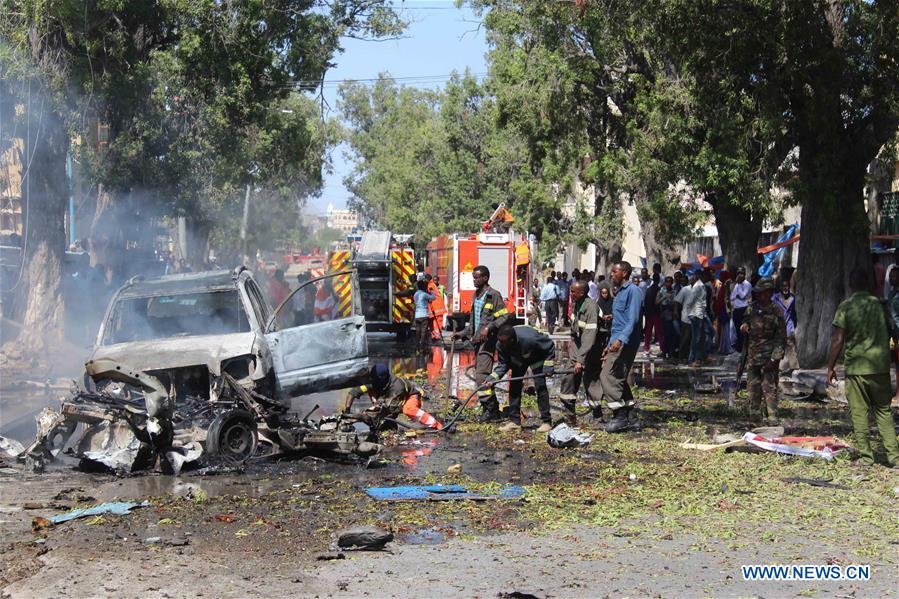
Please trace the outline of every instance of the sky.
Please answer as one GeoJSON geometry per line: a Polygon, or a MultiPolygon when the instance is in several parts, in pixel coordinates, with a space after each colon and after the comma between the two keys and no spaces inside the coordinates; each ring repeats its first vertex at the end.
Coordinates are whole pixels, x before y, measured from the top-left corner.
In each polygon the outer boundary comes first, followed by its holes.
{"type": "MultiPolygon", "coordinates": [[[[324,97],[330,107],[330,116],[337,116],[337,82],[349,79],[376,79],[380,72],[387,72],[398,79],[416,77],[408,84],[420,87],[440,88],[454,70],[462,73],[467,67],[475,75],[484,75],[487,69],[485,55],[487,48],[484,32],[478,18],[467,6],[457,10],[451,0],[407,0],[395,4],[401,15],[409,24],[400,39],[379,42],[343,39],[344,52],[335,57],[336,66],[327,73],[324,97]]],[[[333,172],[325,176],[325,185],[321,197],[310,199],[308,203],[311,212],[324,212],[329,202],[336,208],[344,208],[350,195],[341,181],[352,169],[352,164],[344,157],[347,147],[338,145],[331,153],[333,172]]]]}

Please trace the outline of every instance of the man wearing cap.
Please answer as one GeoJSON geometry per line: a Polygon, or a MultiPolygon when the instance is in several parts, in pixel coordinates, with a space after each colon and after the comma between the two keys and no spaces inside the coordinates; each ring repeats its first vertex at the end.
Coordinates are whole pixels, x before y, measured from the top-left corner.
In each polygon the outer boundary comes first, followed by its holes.
{"type": "Polygon", "coordinates": [[[784,355],[786,344],[786,323],[782,311],[772,300],[774,286],[771,278],[762,278],[753,289],[753,300],[749,308],[749,317],[741,325],[741,332],[748,335],[747,360],[747,385],[750,419],[756,420],[763,415],[768,423],[776,422],[778,387],[779,363],[784,355]]]}

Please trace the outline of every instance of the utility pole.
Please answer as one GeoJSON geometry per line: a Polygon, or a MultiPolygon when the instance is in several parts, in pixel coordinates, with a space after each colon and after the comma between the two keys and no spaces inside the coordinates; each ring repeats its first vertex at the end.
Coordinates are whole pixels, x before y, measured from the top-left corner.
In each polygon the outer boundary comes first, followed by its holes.
{"type": "Polygon", "coordinates": [[[247,241],[246,236],[248,221],[249,205],[251,189],[251,185],[247,184],[246,189],[241,228],[240,232],[241,246],[241,258],[243,261],[247,254],[247,241]]]}

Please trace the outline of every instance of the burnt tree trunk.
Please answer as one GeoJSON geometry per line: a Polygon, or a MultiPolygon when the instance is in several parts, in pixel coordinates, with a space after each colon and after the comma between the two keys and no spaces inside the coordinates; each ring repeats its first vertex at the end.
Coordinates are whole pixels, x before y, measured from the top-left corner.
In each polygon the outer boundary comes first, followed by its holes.
{"type": "Polygon", "coordinates": [[[740,267],[744,267],[748,275],[758,267],[760,260],[757,252],[759,239],[762,231],[762,219],[754,218],[750,211],[742,207],[736,206],[725,200],[721,200],[711,197],[706,198],[712,206],[722,252],[728,269],[733,272],[740,267]]]}
{"type": "Polygon", "coordinates": [[[24,204],[27,208],[27,227],[23,236],[24,266],[21,279],[16,289],[17,300],[24,303],[23,325],[16,343],[17,353],[29,360],[44,362],[48,350],[60,347],[64,338],[64,302],[62,292],[62,264],[65,248],[65,232],[64,221],[67,202],[66,159],[66,138],[64,130],[50,112],[44,112],[42,120],[32,116],[37,129],[25,150],[31,161],[23,187],[24,204]]]}

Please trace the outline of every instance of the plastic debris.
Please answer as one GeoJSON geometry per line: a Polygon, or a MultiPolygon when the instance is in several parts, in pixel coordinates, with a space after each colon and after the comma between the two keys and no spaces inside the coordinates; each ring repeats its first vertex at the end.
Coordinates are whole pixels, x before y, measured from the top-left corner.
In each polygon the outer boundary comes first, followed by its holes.
{"type": "Polygon", "coordinates": [[[560,448],[585,447],[591,443],[595,435],[589,433],[583,432],[578,429],[571,427],[567,424],[563,422],[556,425],[547,435],[547,441],[551,447],[560,448]]]}
{"type": "Polygon", "coordinates": [[[833,437],[785,437],[767,438],[752,432],[748,432],[743,435],[743,440],[752,445],[764,450],[778,453],[808,457],[818,457],[829,460],[842,451],[850,447],[833,437]]]}
{"type": "Polygon", "coordinates": [[[54,516],[49,519],[51,524],[58,524],[72,520],[89,516],[94,516],[103,514],[128,515],[132,509],[142,507],[147,507],[151,504],[145,501],[140,503],[130,502],[109,502],[86,508],[81,508],[65,513],[54,516]]]}
{"type": "Polygon", "coordinates": [[[524,496],[524,488],[519,486],[508,486],[496,492],[482,493],[468,491],[463,485],[435,485],[427,486],[370,487],[366,490],[367,494],[376,500],[387,501],[416,501],[420,500],[435,501],[458,500],[491,500],[516,499],[524,496]]]}
{"type": "Polygon", "coordinates": [[[393,533],[375,526],[357,526],[338,532],[337,546],[344,549],[349,548],[363,550],[382,550],[386,544],[394,539],[393,533]]]}

